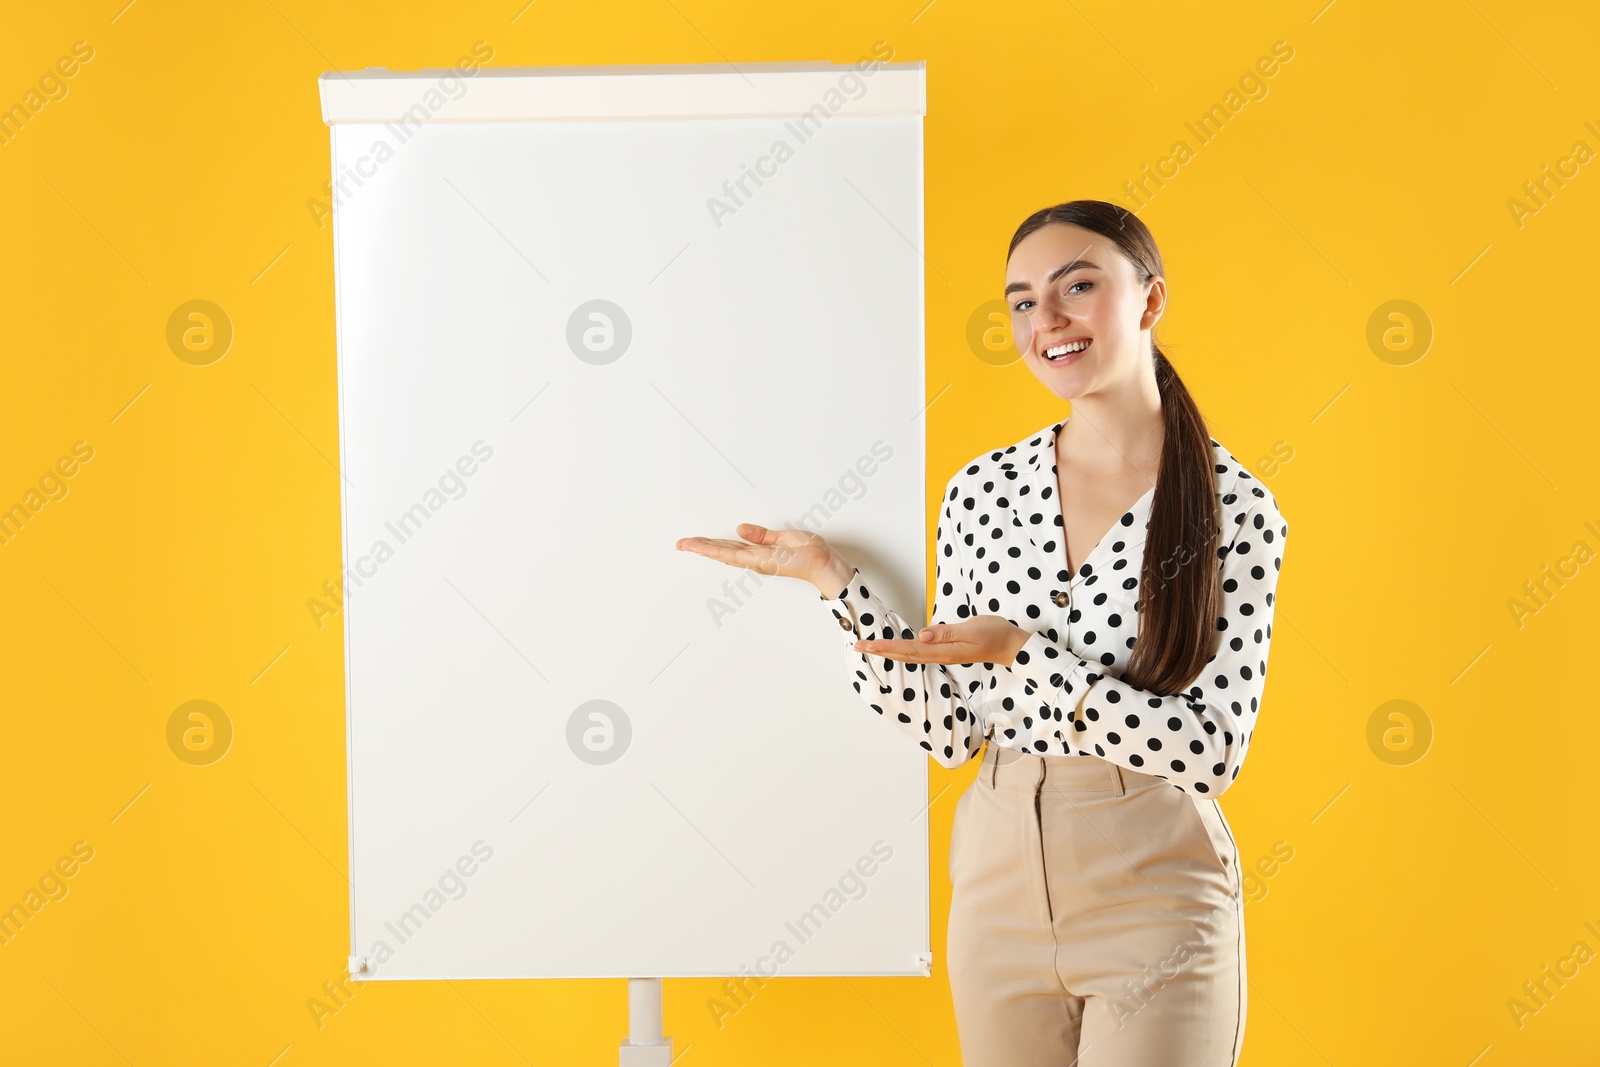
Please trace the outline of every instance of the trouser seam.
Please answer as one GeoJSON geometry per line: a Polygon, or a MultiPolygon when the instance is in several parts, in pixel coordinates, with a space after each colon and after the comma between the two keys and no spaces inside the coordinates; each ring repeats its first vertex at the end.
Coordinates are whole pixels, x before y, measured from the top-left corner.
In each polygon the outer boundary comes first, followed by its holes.
{"type": "Polygon", "coordinates": [[[1235,965],[1238,976],[1236,1008],[1236,1027],[1233,1045],[1232,1057],[1229,1062],[1229,1067],[1238,1063],[1245,1007],[1246,984],[1245,965],[1242,942],[1244,917],[1242,911],[1242,898],[1236,898],[1236,910],[1235,914],[1236,930],[1235,965]]]}
{"type": "Polygon", "coordinates": [[[1241,892],[1235,899],[1236,944],[1234,958],[1238,975],[1236,1011],[1236,1028],[1230,1067],[1238,1062],[1246,999],[1246,979],[1243,946],[1244,922],[1242,892],[1242,872],[1239,866],[1239,849],[1218,803],[1214,797],[1211,801],[1234,850],[1233,866],[1235,875],[1240,881],[1241,892]]]}
{"type": "Polygon", "coordinates": [[[1052,938],[1054,941],[1053,909],[1048,881],[1048,865],[1042,821],[1042,788],[1046,777],[1047,767],[1045,760],[1038,758],[1039,773],[1034,792],[1034,811],[1039,843],[1039,866],[1048,919],[1051,924],[1052,938]]]}

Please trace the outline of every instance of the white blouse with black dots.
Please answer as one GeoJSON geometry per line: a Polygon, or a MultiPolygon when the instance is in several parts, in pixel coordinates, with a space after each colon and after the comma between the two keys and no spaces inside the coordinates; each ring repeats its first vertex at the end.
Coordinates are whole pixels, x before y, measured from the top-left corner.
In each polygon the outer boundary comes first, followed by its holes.
{"type": "Polygon", "coordinates": [[[984,740],[1039,755],[1094,755],[1168,780],[1181,789],[1214,798],[1233,784],[1248,749],[1264,686],[1275,599],[1287,526],[1273,496],[1220,443],[1212,440],[1220,520],[1219,550],[1222,611],[1212,658],[1187,691],[1163,697],[1121,680],[1137,634],[1139,580],[1154,487],[1127,511],[1070,575],[1066,568],[1055,458],[1056,440],[1065,419],[1014,445],[975,458],[948,482],[938,526],[934,623],[954,623],[978,615],[998,615],[1032,634],[1011,665],[910,663],[855,651],[856,640],[914,638],[921,627],[912,627],[873,593],[858,567],[837,598],[819,598],[838,621],[861,696],[946,767],[956,768],[979,752],[984,740]]]}

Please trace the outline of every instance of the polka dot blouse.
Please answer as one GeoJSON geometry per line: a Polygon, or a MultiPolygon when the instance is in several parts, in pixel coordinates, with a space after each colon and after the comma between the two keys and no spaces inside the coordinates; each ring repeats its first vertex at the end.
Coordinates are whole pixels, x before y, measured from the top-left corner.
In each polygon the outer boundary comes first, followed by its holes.
{"type": "Polygon", "coordinates": [[[838,622],[860,695],[946,767],[955,768],[980,752],[984,740],[1039,755],[1094,755],[1168,780],[1184,791],[1216,798],[1236,779],[1249,744],[1263,691],[1276,587],[1288,525],[1271,494],[1220,444],[1212,440],[1221,530],[1218,545],[1222,604],[1211,659],[1187,691],[1161,696],[1121,680],[1137,635],[1139,582],[1154,487],[1135,503],[1070,574],[1066,568],[1054,449],[1065,419],[1018,444],[977,457],[948,482],[937,534],[935,623],[955,623],[979,615],[999,615],[1031,634],[1012,665],[909,663],[855,651],[858,639],[914,639],[918,632],[873,593],[859,567],[836,598],[819,598],[838,622]]]}

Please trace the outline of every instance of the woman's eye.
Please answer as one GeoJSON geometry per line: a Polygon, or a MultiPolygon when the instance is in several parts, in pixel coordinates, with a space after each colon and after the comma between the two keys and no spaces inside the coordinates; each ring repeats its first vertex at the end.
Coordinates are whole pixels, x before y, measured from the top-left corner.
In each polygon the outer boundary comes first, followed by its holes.
{"type": "MultiPolygon", "coordinates": [[[[1093,284],[1091,281],[1081,280],[1070,284],[1065,291],[1070,294],[1080,286],[1092,288],[1093,284]]],[[[1031,300],[1025,299],[1013,305],[1011,309],[1015,312],[1021,312],[1025,310],[1024,305],[1033,303],[1031,300]]]]}

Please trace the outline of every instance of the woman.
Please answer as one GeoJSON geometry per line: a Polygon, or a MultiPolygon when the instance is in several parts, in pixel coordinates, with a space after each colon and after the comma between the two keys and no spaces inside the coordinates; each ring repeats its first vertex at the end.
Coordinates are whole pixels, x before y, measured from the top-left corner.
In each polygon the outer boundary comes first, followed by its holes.
{"type": "Polygon", "coordinates": [[[939,523],[934,623],[918,632],[873,594],[864,576],[821,538],[807,531],[740,525],[741,541],[685,538],[677,546],[739,567],[811,581],[848,640],[859,694],[947,768],[985,752],[981,771],[957,804],[951,847],[950,979],[963,1057],[968,1067],[1233,1065],[1237,1062],[1247,1010],[1240,856],[1216,799],[1235,781],[1251,740],[1262,693],[1286,523],[1271,494],[1208,431],[1195,403],[1151,335],[1167,296],[1160,255],[1144,223],[1115,204],[1082,199],[1042,210],[1025,220],[1010,242],[1005,287],[1017,349],[1044,387],[1072,404],[1072,415],[1011,446],[977,456],[948,481],[939,523]]]}

